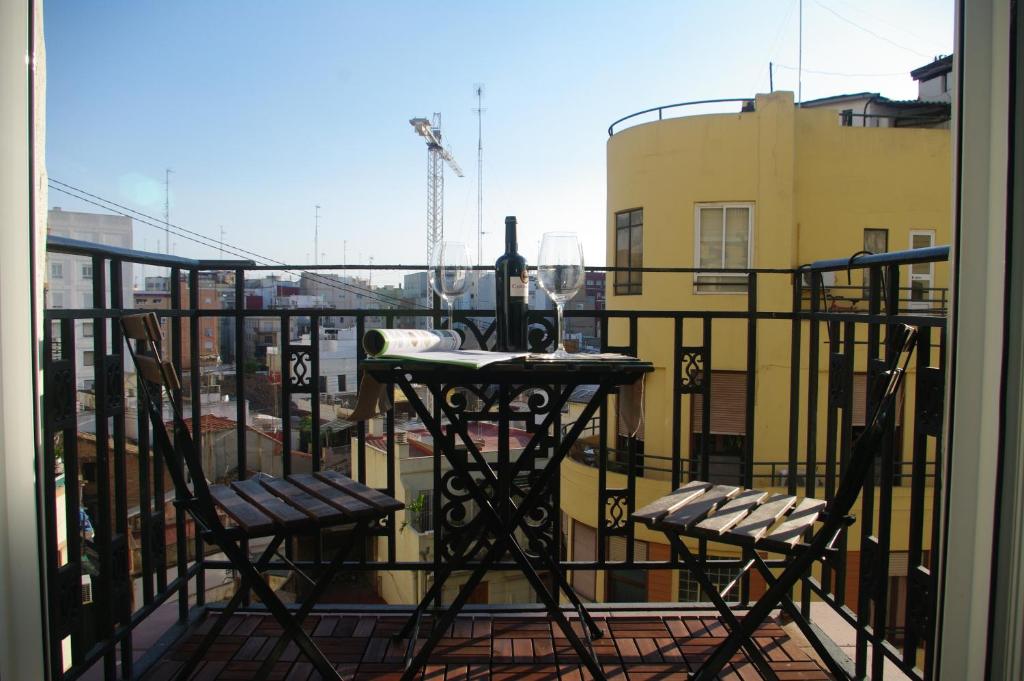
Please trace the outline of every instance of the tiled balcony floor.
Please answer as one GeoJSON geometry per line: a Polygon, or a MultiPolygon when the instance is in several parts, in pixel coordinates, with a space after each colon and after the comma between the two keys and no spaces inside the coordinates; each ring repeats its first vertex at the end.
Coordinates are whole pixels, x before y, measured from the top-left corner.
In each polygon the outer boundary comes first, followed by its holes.
{"type": "MultiPolygon", "coordinates": [[[[424,681],[487,679],[553,681],[590,679],[560,631],[542,614],[470,614],[459,618],[446,638],[438,645],[422,677],[424,681]]],[[[716,616],[698,613],[616,614],[594,612],[596,619],[607,634],[595,643],[596,652],[610,679],[617,681],[653,681],[685,679],[725,636],[725,629],[716,616]]],[[[405,644],[391,639],[405,619],[392,613],[337,614],[317,613],[306,619],[305,628],[346,679],[385,681],[400,678],[405,644]]],[[[207,681],[251,678],[282,630],[271,616],[259,614],[234,615],[192,678],[207,681]]],[[[791,638],[780,625],[770,620],[758,630],[755,640],[781,679],[826,680],[832,677],[806,652],[804,640],[791,638]]],[[[145,681],[164,681],[171,678],[213,620],[209,616],[152,668],[145,681]]],[[[270,679],[293,681],[310,681],[322,678],[290,643],[270,679]]],[[[761,679],[744,654],[739,654],[719,678],[740,681],[761,679]]]]}

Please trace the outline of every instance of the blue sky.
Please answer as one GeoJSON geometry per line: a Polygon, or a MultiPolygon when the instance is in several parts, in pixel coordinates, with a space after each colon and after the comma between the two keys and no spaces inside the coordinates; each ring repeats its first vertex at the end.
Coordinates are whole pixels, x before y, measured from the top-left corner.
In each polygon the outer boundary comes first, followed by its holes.
{"type": "MultiPolygon", "coordinates": [[[[407,119],[442,111],[445,140],[467,174],[463,179],[446,173],[446,235],[475,245],[477,132],[473,84],[484,82],[484,182],[485,264],[500,254],[502,217],[514,213],[520,219],[522,252],[532,261],[543,231],[572,230],[581,233],[589,263],[604,263],[605,151],[608,123],[626,114],[661,104],[709,98],[744,97],[768,90],[768,61],[776,62],[775,89],[797,89],[797,44],[798,0],[747,2],[311,2],[153,2],[50,0],[44,5],[47,58],[47,168],[51,177],[155,216],[163,216],[163,169],[171,167],[171,222],[217,239],[223,225],[226,241],[293,264],[313,260],[314,204],[321,205],[320,250],[329,262],[340,263],[345,239],[348,262],[422,263],[426,236],[426,149],[407,119]]],[[[878,0],[804,0],[804,99],[870,89],[898,99],[917,96],[909,71],[953,50],[953,0],[886,2],[878,0]]],[[[163,250],[163,230],[136,224],[135,247],[163,250]]],[[[175,253],[217,258],[217,251],[171,236],[175,253]]],[[[98,210],[52,190],[50,205],[81,210],[98,210]]]]}

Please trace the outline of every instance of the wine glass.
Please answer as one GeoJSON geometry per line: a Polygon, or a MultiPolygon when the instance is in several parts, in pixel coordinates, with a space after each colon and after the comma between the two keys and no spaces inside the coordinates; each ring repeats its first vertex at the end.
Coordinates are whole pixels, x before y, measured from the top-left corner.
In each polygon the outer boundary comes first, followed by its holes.
{"type": "Polygon", "coordinates": [[[569,356],[564,347],[563,307],[565,302],[575,296],[583,285],[585,276],[582,247],[576,234],[569,232],[550,232],[543,235],[537,266],[537,279],[540,286],[556,305],[557,317],[558,345],[552,357],[561,358],[569,356]]]}
{"type": "Polygon", "coordinates": [[[439,247],[435,248],[429,270],[429,278],[432,289],[446,304],[448,308],[448,329],[453,329],[453,299],[463,294],[467,289],[472,269],[466,244],[455,241],[444,241],[439,247]]]}

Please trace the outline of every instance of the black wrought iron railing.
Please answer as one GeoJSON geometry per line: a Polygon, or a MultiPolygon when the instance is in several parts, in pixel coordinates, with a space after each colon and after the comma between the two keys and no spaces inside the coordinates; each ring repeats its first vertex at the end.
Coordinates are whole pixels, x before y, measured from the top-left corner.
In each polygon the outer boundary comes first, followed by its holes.
{"type": "MultiPolygon", "coordinates": [[[[555,492],[562,512],[552,514],[552,535],[563,541],[560,566],[576,575],[598,570],[603,578],[591,584],[597,601],[612,593],[616,574],[683,570],[677,556],[645,539],[628,520],[633,509],[693,477],[713,478],[827,499],[834,493],[864,413],[870,413],[868,385],[888,353],[886,325],[909,322],[920,328],[915,367],[906,387],[899,425],[863,495],[858,523],[817,577],[808,575],[797,598],[802,608],[829,606],[858,633],[853,664],[859,672],[878,670],[887,659],[914,679],[929,679],[935,644],[928,626],[937,598],[932,548],[937,545],[946,330],[941,310],[906,305],[909,267],[948,259],[948,248],[818,262],[797,270],[745,270],[746,289],[703,310],[701,296],[682,296],[692,308],[567,310],[566,317],[593,320],[600,350],[654,357],[657,370],[638,392],[601,406],[563,471],[563,486],[586,478],[586,493],[555,492]],[[851,270],[869,273],[857,307],[831,306],[824,273],[851,270]],[[623,405],[631,399],[664,419],[623,426],[623,405]]],[[[179,626],[197,616],[231,565],[208,549],[173,500],[167,473],[136,405],[137,386],[116,320],[136,306],[125,298],[127,265],[169,277],[166,308],[156,310],[167,331],[169,355],[182,373],[182,389],[171,396],[188,416],[210,480],[336,468],[413,503],[428,489],[416,472],[418,456],[429,456],[431,443],[420,436],[401,401],[375,422],[343,423],[364,353],[357,340],[372,326],[441,325],[440,308],[314,274],[312,279],[365,303],[348,307],[263,307],[254,280],[274,271],[344,271],[333,267],[256,266],[246,261],[201,261],[50,238],[49,255],[82,258],[92,266],[89,308],[45,310],[44,469],[55,473],[42,479],[47,544],[45,563],[53,676],[73,679],[100,663],[107,678],[130,678],[137,669],[132,652],[132,632],[166,602],[175,604],[179,626]],[[351,372],[326,351],[325,341],[350,338],[351,372]]],[[[411,512],[377,528],[371,546],[348,567],[364,575],[430,573],[435,562],[419,550],[404,554],[409,525],[418,532],[445,530],[424,518],[426,504],[414,503],[411,512]]],[[[474,345],[491,344],[490,310],[458,310],[455,321],[474,345]]],[[[552,347],[554,311],[531,311],[531,343],[538,352],[552,347]]],[[[672,285],[673,276],[692,283],[693,268],[647,268],[643,286],[672,285]]],[[[314,567],[331,535],[316,542],[289,546],[289,561],[314,567]]],[[[746,563],[742,555],[721,558],[701,544],[699,554],[728,572],[746,563]]],[[[648,601],[670,601],[687,592],[682,585],[663,594],[650,580],[648,601]]],[[[744,577],[730,596],[744,602],[759,586],[744,577]]],[[[416,271],[414,266],[358,266],[347,270],[416,271]]],[[[445,502],[445,490],[430,490],[431,505],[445,502]]]]}

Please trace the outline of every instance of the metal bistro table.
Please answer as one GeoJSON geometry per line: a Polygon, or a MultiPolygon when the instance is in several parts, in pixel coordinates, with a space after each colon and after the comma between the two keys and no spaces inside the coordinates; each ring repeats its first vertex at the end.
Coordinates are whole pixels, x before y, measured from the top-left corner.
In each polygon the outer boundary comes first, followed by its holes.
{"type": "Polygon", "coordinates": [[[631,358],[588,360],[577,357],[561,360],[518,359],[472,368],[403,359],[367,359],[362,365],[378,382],[398,385],[434,440],[434,513],[435,581],[397,637],[410,639],[404,680],[411,680],[426,663],[431,652],[489,570],[508,554],[533,588],[553,621],[559,626],[583,663],[597,680],[605,678],[588,642],[602,635],[559,567],[560,535],[557,491],[560,464],[599,407],[620,386],[631,384],[653,368],[650,363],[631,358]],[[473,570],[450,606],[436,612],[432,628],[422,648],[412,657],[422,615],[440,601],[444,584],[454,570],[473,570]],[[498,450],[495,464],[488,463],[468,427],[475,422],[496,422],[498,450]],[[579,386],[593,386],[581,413],[565,432],[561,433],[562,410],[579,386]],[[584,624],[586,643],[577,635],[559,605],[558,590],[564,593],[584,624]],[[509,437],[513,422],[530,436],[517,458],[512,461],[509,437]],[[414,384],[426,387],[435,404],[432,412],[414,389],[414,384]],[[466,511],[471,500],[480,512],[467,522],[466,511]],[[548,573],[553,591],[537,571],[538,567],[548,573]],[[523,547],[516,536],[517,529],[526,540],[523,547]],[[450,470],[443,471],[442,457],[449,462],[450,470]]]}

